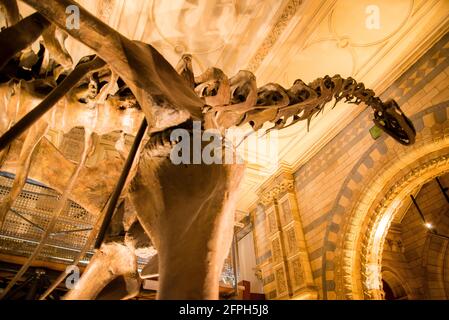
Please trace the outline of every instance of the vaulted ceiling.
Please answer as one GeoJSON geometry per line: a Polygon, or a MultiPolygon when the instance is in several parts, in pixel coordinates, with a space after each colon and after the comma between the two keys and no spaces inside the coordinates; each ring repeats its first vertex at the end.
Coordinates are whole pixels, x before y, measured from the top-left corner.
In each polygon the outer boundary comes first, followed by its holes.
{"type": "MultiPolygon", "coordinates": [[[[449,25],[449,1],[443,0],[266,0],[96,0],[79,0],[79,4],[128,37],[151,44],[159,50],[173,66],[183,53],[193,53],[195,74],[199,74],[210,66],[220,67],[230,77],[243,68],[255,73],[259,86],[271,82],[276,82],[288,88],[298,77],[307,82],[325,75],[339,74],[353,77],[380,93],[385,89],[443,34],[449,25]]],[[[269,136],[268,147],[252,143],[242,145],[249,161],[238,205],[238,211],[245,212],[257,201],[257,189],[278,167],[280,163],[295,169],[308,160],[361,112],[365,106],[356,106],[342,104],[334,109],[327,108],[324,113],[314,119],[308,133],[305,123],[299,123],[287,129],[269,136]]],[[[68,39],[68,49],[75,61],[90,52],[87,48],[74,40],[68,39]]],[[[21,3],[21,9],[23,13],[32,11],[21,3]]]]}

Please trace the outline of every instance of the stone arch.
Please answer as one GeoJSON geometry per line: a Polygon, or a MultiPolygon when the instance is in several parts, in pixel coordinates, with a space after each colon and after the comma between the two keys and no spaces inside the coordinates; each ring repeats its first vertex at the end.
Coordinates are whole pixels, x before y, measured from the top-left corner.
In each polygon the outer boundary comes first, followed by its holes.
{"type": "Polygon", "coordinates": [[[448,134],[449,100],[420,112],[412,117],[417,131],[416,143],[411,147],[403,147],[384,135],[371,146],[354,166],[342,186],[329,216],[324,242],[322,265],[323,298],[351,299],[372,298],[381,298],[380,257],[385,235],[378,231],[380,226],[387,230],[396,209],[400,202],[400,197],[410,192],[412,186],[424,183],[430,179],[449,170],[449,138],[448,134]],[[375,249],[368,252],[369,246],[373,247],[376,238],[375,249]],[[378,259],[371,266],[366,267],[374,259],[378,259]]]}
{"type": "Polygon", "coordinates": [[[383,267],[382,270],[382,280],[388,283],[393,292],[396,297],[405,297],[405,295],[408,299],[412,294],[410,289],[406,281],[398,274],[392,269],[388,267],[383,267]]]}
{"type": "MultiPolygon", "coordinates": [[[[390,224],[394,217],[402,202],[413,190],[440,175],[449,171],[449,149],[445,149],[446,155],[437,156],[423,163],[419,160],[414,168],[398,180],[394,179],[394,185],[386,192],[379,191],[384,194],[380,201],[372,201],[378,205],[372,205],[360,203],[356,208],[349,229],[355,230],[360,229],[360,239],[355,239],[347,236],[345,240],[345,253],[355,249],[360,249],[357,254],[353,255],[352,261],[345,261],[346,267],[355,268],[359,265],[360,271],[359,280],[361,280],[361,287],[357,288],[357,284],[351,284],[352,293],[357,293],[357,289],[363,289],[357,298],[382,299],[381,284],[381,264],[383,246],[390,224]],[[365,212],[364,216],[355,217],[362,214],[365,212]]],[[[370,200],[365,196],[362,200],[369,203],[370,200]]]]}

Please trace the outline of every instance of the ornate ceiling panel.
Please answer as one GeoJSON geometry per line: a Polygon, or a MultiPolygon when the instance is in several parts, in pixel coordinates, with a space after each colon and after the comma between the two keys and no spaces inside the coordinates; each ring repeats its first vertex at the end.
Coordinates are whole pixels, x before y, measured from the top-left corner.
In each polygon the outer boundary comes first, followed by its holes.
{"type": "MultiPolygon", "coordinates": [[[[78,2],[92,13],[126,36],[132,39],[150,43],[158,49],[171,64],[176,65],[183,53],[190,53],[194,55],[194,68],[196,73],[200,73],[210,66],[216,66],[221,68],[230,75],[235,73],[247,63],[268,33],[272,31],[272,25],[278,22],[278,16],[282,14],[284,6],[289,1],[269,0],[262,1],[252,0],[175,0],[171,1],[153,0],[105,0],[99,1],[79,0],[78,2]]],[[[68,49],[75,61],[90,52],[87,48],[75,41],[68,39],[68,49]]],[[[31,13],[32,9],[22,10],[27,6],[21,3],[21,11],[31,13]]]]}

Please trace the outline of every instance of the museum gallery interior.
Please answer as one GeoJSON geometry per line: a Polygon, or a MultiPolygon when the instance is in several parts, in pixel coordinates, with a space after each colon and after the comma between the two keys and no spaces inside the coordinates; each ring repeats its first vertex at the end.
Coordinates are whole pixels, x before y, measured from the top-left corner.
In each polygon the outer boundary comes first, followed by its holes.
{"type": "Polygon", "coordinates": [[[78,0],[0,0],[0,300],[444,300],[449,299],[449,0],[78,0]]]}

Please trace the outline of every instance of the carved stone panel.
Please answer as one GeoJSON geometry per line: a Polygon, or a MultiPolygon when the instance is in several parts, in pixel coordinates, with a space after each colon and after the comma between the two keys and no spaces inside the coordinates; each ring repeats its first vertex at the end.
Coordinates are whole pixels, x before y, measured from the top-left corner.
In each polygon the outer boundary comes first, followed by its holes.
{"type": "MultiPolygon", "coordinates": [[[[305,292],[301,291],[313,286],[313,279],[301,222],[292,175],[287,171],[280,171],[271,178],[266,183],[259,193],[260,204],[265,210],[266,215],[265,222],[267,233],[267,239],[270,245],[272,257],[266,265],[267,270],[271,270],[275,278],[276,290],[277,294],[275,298],[280,299],[292,297],[299,294],[302,298],[305,292]]],[[[268,299],[273,299],[274,289],[269,284],[264,286],[264,291],[268,299]]]]}
{"type": "Polygon", "coordinates": [[[296,233],[294,226],[292,226],[284,231],[285,236],[285,240],[286,244],[287,254],[290,255],[297,253],[298,249],[298,243],[296,233]]]}
{"type": "Polygon", "coordinates": [[[302,286],[304,283],[304,274],[300,259],[299,257],[295,258],[290,261],[290,267],[292,278],[292,285],[294,289],[295,290],[302,286]]]}
{"type": "Polygon", "coordinates": [[[287,293],[288,288],[287,285],[286,277],[285,272],[283,266],[281,266],[276,269],[275,274],[277,285],[278,290],[278,294],[279,296],[284,294],[287,293]]]}
{"type": "Polygon", "coordinates": [[[279,237],[277,237],[273,239],[271,243],[272,249],[273,264],[274,263],[276,263],[282,260],[283,256],[282,252],[281,245],[279,237]]]}
{"type": "Polygon", "coordinates": [[[282,225],[285,225],[291,222],[293,218],[292,216],[292,212],[290,203],[290,199],[287,197],[286,199],[282,201],[280,205],[281,213],[281,221],[282,225]]]}
{"type": "Polygon", "coordinates": [[[278,231],[277,219],[276,218],[276,213],[274,209],[274,207],[272,207],[266,211],[267,222],[267,226],[268,234],[271,234],[277,231],[278,231]]]}
{"type": "Polygon", "coordinates": [[[266,296],[267,299],[272,299],[276,298],[277,294],[277,284],[275,276],[275,271],[270,267],[272,266],[266,266],[262,268],[263,286],[264,292],[266,296]]]}

